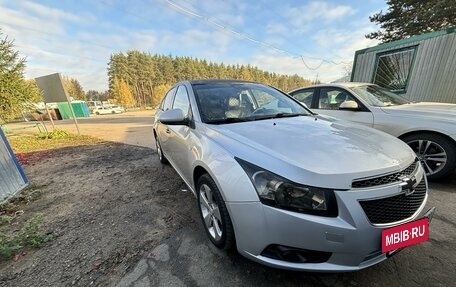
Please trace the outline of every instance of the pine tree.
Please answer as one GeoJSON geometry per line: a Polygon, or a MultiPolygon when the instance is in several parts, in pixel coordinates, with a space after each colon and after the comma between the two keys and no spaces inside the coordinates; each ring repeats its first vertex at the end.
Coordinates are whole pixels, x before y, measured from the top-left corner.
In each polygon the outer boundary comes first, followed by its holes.
{"type": "Polygon", "coordinates": [[[389,7],[387,12],[381,11],[369,17],[370,21],[380,25],[380,30],[366,35],[366,38],[373,39],[378,39],[384,42],[389,42],[428,32],[444,29],[456,25],[456,1],[452,0],[388,0],[387,3],[389,7]]]}
{"type": "Polygon", "coordinates": [[[40,92],[33,79],[28,81],[24,79],[25,58],[20,58],[18,52],[13,50],[13,41],[11,41],[0,32],[0,120],[5,121],[10,120],[17,116],[26,109],[31,107],[33,102],[38,102],[41,98],[40,92]]]}
{"type": "Polygon", "coordinates": [[[161,84],[156,86],[153,89],[153,94],[151,99],[151,103],[152,107],[153,107],[157,106],[160,102],[161,100],[169,89],[171,85],[161,84]]]}
{"type": "Polygon", "coordinates": [[[63,82],[65,89],[68,94],[68,96],[73,98],[75,100],[86,100],[86,94],[78,80],[67,76],[63,76],[63,82]]]}
{"type": "Polygon", "coordinates": [[[135,105],[136,103],[135,99],[129,86],[123,79],[119,79],[115,78],[113,84],[113,90],[112,94],[115,101],[120,104],[126,107],[131,107],[135,105]]]}

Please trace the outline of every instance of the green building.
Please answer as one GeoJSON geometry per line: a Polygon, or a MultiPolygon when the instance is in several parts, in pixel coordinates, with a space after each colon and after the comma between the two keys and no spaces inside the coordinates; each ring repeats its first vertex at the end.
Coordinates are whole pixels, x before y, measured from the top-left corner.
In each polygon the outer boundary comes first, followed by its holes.
{"type": "Polygon", "coordinates": [[[392,42],[381,44],[377,46],[356,51],[351,77],[351,82],[367,82],[374,83],[403,95],[413,101],[424,101],[456,103],[456,26],[447,29],[428,33],[392,42]]]}

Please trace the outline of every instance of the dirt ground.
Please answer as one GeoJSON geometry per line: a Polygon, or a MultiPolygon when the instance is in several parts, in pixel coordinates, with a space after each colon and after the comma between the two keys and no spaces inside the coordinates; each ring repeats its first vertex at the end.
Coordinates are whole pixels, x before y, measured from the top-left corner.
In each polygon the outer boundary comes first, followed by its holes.
{"type": "Polygon", "coordinates": [[[23,221],[33,215],[42,214],[45,232],[55,238],[38,250],[27,250],[27,254],[16,261],[3,262],[0,266],[0,286],[66,286],[70,285],[85,286],[112,286],[118,282],[130,266],[135,264],[139,256],[175,231],[189,222],[185,215],[190,206],[187,202],[193,200],[193,195],[179,191],[185,187],[170,168],[164,168],[151,159],[154,150],[122,144],[106,143],[101,145],[65,148],[53,151],[38,162],[31,162],[24,167],[31,183],[44,189],[44,193],[39,199],[24,207],[23,221]]]}
{"type": "Polygon", "coordinates": [[[45,232],[55,238],[37,250],[27,250],[27,254],[16,261],[11,260],[0,264],[0,286],[246,286],[453,286],[456,281],[456,214],[454,210],[456,206],[456,176],[446,182],[431,185],[428,206],[436,206],[437,210],[432,222],[429,241],[406,249],[388,260],[370,268],[357,272],[338,274],[327,274],[285,271],[263,266],[246,259],[236,253],[227,253],[216,249],[206,237],[200,220],[196,201],[191,193],[185,190],[185,185],[171,167],[161,165],[153,149],[116,143],[105,143],[98,145],[57,149],[47,153],[45,157],[35,161],[31,160],[24,168],[33,185],[40,187],[44,192],[38,199],[23,207],[24,213],[20,220],[26,220],[37,213],[42,215],[45,232]]]}

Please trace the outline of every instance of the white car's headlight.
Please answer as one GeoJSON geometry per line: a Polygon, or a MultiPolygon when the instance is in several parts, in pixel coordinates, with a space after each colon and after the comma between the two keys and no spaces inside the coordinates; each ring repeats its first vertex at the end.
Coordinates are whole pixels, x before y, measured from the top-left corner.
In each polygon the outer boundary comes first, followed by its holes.
{"type": "Polygon", "coordinates": [[[264,204],[278,208],[304,213],[322,216],[335,217],[338,215],[337,201],[333,190],[329,189],[308,186],[292,182],[282,177],[239,158],[235,158],[247,174],[252,182],[258,194],[260,201],[264,204]]]}

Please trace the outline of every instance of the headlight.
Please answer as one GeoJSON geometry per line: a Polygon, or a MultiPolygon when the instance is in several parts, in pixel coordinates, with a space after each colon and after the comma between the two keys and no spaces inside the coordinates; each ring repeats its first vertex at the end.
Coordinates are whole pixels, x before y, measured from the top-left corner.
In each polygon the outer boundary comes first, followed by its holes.
{"type": "Polygon", "coordinates": [[[315,187],[307,186],[292,182],[282,177],[241,159],[235,158],[247,174],[252,182],[258,194],[260,200],[263,204],[279,208],[303,213],[331,217],[336,217],[338,213],[336,198],[333,190],[315,187]]]}

